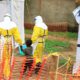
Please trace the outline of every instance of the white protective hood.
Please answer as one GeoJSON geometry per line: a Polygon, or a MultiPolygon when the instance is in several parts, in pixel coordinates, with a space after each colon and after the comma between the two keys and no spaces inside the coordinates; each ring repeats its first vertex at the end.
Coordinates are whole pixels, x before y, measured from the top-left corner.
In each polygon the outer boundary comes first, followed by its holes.
{"type": "Polygon", "coordinates": [[[36,16],[35,19],[35,26],[40,27],[46,30],[47,29],[48,29],[47,25],[43,22],[43,20],[41,16],[36,16]]]}
{"type": "Polygon", "coordinates": [[[75,10],[74,8],[73,14],[75,18],[77,23],[80,24],[80,6],[78,6],[75,10]]]}
{"type": "Polygon", "coordinates": [[[17,26],[16,25],[15,23],[11,21],[11,19],[9,15],[5,15],[7,16],[4,16],[4,21],[0,22],[0,28],[7,30],[12,29],[12,28],[17,26]]]}

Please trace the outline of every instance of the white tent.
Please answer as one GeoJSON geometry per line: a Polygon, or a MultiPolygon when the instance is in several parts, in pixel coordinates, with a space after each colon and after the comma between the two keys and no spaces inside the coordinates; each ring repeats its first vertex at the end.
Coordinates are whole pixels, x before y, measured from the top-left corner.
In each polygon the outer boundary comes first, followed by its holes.
{"type": "Polygon", "coordinates": [[[3,21],[4,14],[7,12],[8,12],[8,1],[7,0],[3,0],[1,1],[0,2],[0,21],[3,21]]]}
{"type": "Polygon", "coordinates": [[[24,0],[11,0],[10,13],[11,11],[12,18],[15,23],[16,21],[16,23],[18,26],[21,36],[21,37],[24,43],[24,0]]]}
{"type": "Polygon", "coordinates": [[[5,13],[10,13],[12,17],[12,19],[18,26],[20,33],[21,37],[24,43],[24,0],[1,0],[0,3],[0,21],[2,21],[5,13]]]}

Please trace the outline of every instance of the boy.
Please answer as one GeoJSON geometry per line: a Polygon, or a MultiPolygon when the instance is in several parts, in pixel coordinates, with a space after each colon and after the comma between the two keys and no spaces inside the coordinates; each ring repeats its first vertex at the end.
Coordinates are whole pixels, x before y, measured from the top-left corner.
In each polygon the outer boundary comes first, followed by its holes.
{"type": "Polygon", "coordinates": [[[20,47],[21,49],[24,53],[26,57],[26,61],[24,70],[24,74],[26,71],[28,67],[29,69],[29,71],[33,63],[33,57],[32,53],[33,49],[31,45],[32,44],[32,40],[30,39],[29,38],[26,42],[26,44],[27,48],[23,49],[21,45],[20,47]]]}

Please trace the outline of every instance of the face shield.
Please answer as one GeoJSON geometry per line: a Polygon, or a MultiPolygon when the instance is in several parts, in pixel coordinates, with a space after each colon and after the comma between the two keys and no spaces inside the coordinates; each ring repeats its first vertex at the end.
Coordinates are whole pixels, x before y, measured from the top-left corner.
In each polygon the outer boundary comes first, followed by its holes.
{"type": "Polygon", "coordinates": [[[43,22],[43,20],[41,16],[36,16],[34,19],[35,22],[43,22]]]}
{"type": "Polygon", "coordinates": [[[8,21],[6,22],[11,21],[11,15],[8,13],[4,15],[4,21],[8,21]]]}

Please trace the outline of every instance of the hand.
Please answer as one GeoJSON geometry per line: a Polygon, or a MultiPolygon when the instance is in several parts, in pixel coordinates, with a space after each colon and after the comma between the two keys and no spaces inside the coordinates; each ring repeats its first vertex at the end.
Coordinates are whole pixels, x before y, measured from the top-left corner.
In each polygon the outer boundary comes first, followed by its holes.
{"type": "Polygon", "coordinates": [[[23,50],[22,46],[20,46],[21,52],[23,50]]]}

